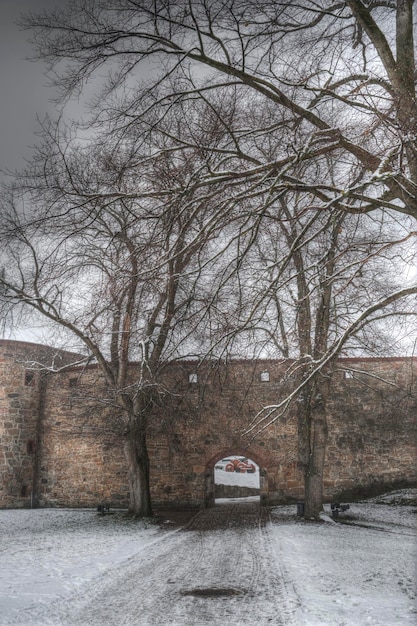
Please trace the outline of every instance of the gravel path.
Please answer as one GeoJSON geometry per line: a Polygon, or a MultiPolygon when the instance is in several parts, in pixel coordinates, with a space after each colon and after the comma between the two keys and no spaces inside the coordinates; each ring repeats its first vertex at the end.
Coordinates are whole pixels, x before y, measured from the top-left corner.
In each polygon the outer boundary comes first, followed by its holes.
{"type": "Polygon", "coordinates": [[[287,600],[283,577],[278,565],[272,557],[266,512],[255,503],[219,506],[198,513],[185,529],[169,533],[118,569],[86,588],[73,604],[69,601],[56,607],[50,606],[47,614],[39,617],[39,624],[92,626],[106,624],[152,626],[214,626],[235,625],[247,622],[248,617],[259,625],[292,626],[291,608],[287,600]]]}

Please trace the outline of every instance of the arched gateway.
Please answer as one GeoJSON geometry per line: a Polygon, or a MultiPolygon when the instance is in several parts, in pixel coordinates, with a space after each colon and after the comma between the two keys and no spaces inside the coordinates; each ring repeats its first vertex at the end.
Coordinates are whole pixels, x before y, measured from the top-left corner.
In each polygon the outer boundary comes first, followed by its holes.
{"type": "Polygon", "coordinates": [[[213,457],[207,462],[204,476],[205,478],[205,483],[204,506],[207,508],[215,505],[216,490],[215,479],[215,468],[219,461],[226,459],[232,459],[235,457],[241,457],[254,462],[259,470],[259,493],[261,504],[268,504],[268,474],[265,459],[257,452],[252,450],[235,448],[232,449],[228,448],[222,450],[213,457]]]}
{"type": "Polygon", "coordinates": [[[256,452],[238,449],[228,449],[222,451],[208,461],[205,471],[205,497],[204,499],[205,507],[213,507],[215,504],[216,491],[215,478],[215,469],[217,464],[224,459],[232,459],[235,457],[242,457],[254,462],[259,470],[259,492],[261,504],[268,504],[268,478],[267,469],[263,460],[256,452]]]}

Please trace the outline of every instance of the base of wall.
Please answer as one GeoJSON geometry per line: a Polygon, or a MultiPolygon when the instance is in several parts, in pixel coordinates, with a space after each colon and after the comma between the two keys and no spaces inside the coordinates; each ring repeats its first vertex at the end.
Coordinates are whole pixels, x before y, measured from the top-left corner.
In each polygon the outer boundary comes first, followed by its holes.
{"type": "MultiPolygon", "coordinates": [[[[359,485],[354,488],[325,489],[323,503],[329,503],[335,501],[355,502],[398,490],[410,488],[417,488],[417,478],[401,479],[390,481],[375,480],[368,484],[359,485]]],[[[43,498],[39,500],[27,498],[14,501],[11,505],[0,506],[0,510],[15,509],[60,508],[85,509],[96,509],[100,502],[65,502],[49,501],[43,498]]],[[[155,514],[162,510],[169,511],[197,511],[205,506],[204,502],[196,500],[182,500],[162,501],[158,500],[152,503],[155,514]]],[[[297,496],[280,493],[261,494],[261,505],[268,506],[291,505],[303,499],[302,495],[297,496]]],[[[253,489],[216,485],[216,498],[235,498],[259,495],[259,490],[253,489]],[[222,486],[225,489],[217,489],[222,486]]],[[[128,502],[110,502],[106,502],[112,510],[127,510],[128,502]]]]}
{"type": "Polygon", "coordinates": [[[365,485],[359,485],[353,488],[342,488],[334,490],[330,493],[326,493],[324,500],[326,502],[331,502],[335,500],[352,501],[357,501],[375,497],[382,494],[401,489],[413,488],[417,488],[417,478],[413,478],[409,480],[400,479],[388,482],[382,481],[373,481],[372,483],[365,485]]]}

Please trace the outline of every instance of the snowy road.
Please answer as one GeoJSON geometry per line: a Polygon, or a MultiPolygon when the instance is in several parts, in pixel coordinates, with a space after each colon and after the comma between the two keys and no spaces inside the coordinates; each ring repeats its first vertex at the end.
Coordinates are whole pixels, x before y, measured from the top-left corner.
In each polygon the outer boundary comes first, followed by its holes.
{"type": "Polygon", "coordinates": [[[294,506],[273,507],[268,520],[260,519],[259,510],[247,501],[224,501],[194,517],[186,529],[177,529],[174,524],[159,524],[126,519],[120,512],[102,517],[92,510],[0,510],[0,626],[239,626],[246,624],[261,626],[414,626],[417,622],[416,586],[417,578],[417,490],[407,490],[374,502],[353,503],[345,522],[309,523],[297,518],[294,506]]]}
{"type": "Polygon", "coordinates": [[[271,538],[266,527],[258,521],[258,505],[247,505],[245,512],[240,505],[218,507],[211,512],[217,518],[210,522],[210,511],[204,513],[196,530],[185,530],[167,534],[164,538],[147,547],[139,557],[91,585],[80,594],[75,604],[72,600],[59,604],[55,612],[52,606],[37,615],[38,624],[65,625],[101,625],[106,624],[151,626],[162,625],[195,626],[245,623],[248,615],[256,615],[259,623],[290,626],[294,623],[291,618],[292,612],[277,562],[271,558],[271,538]],[[208,530],[207,526],[212,526],[225,517],[231,528],[208,530]],[[240,523],[245,516],[249,523],[240,523]]]}

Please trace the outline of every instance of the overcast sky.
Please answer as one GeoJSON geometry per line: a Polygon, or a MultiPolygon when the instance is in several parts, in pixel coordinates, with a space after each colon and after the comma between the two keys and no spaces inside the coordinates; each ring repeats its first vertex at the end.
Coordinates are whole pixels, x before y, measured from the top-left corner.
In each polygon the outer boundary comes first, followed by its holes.
{"type": "Polygon", "coordinates": [[[43,76],[44,66],[24,59],[31,54],[31,47],[27,42],[30,33],[20,31],[15,23],[22,11],[47,8],[64,2],[57,0],[0,0],[0,78],[1,82],[0,97],[0,171],[11,170],[22,167],[25,157],[30,157],[30,148],[36,140],[34,133],[36,129],[36,116],[43,117],[50,110],[52,105],[48,100],[53,93],[45,87],[47,79],[43,76]]]}
{"type": "MultiPolygon", "coordinates": [[[[31,47],[27,42],[29,32],[21,32],[15,23],[23,11],[47,8],[64,3],[57,0],[0,0],[0,178],[3,172],[23,168],[26,159],[32,154],[30,148],[36,141],[37,116],[43,118],[47,112],[53,112],[53,107],[49,101],[52,91],[46,88],[46,79],[43,74],[44,68],[43,64],[30,62],[24,59],[31,55],[31,47]]],[[[42,325],[30,327],[9,329],[4,337],[45,343],[42,325]]]]}

